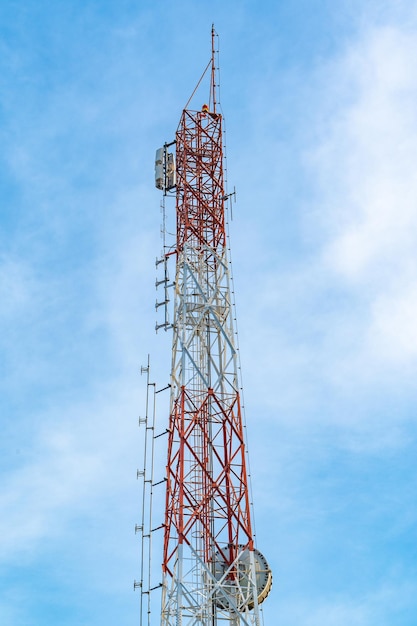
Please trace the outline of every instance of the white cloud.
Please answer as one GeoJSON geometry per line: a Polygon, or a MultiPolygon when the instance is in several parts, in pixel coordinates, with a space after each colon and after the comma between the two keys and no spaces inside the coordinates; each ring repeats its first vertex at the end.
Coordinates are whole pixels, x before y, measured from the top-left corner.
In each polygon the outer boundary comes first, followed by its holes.
{"type": "Polygon", "coordinates": [[[314,135],[307,161],[308,172],[316,181],[314,211],[305,213],[305,231],[316,246],[302,270],[291,268],[288,277],[274,276],[275,290],[265,281],[263,287],[265,304],[273,293],[276,303],[282,304],[282,294],[293,299],[294,308],[298,306],[313,332],[307,341],[309,350],[317,351],[312,361],[320,365],[323,375],[335,384],[385,384],[391,375],[394,386],[400,380],[399,363],[414,370],[417,365],[417,336],[413,322],[417,315],[417,256],[417,178],[414,171],[417,158],[417,78],[410,60],[417,56],[416,34],[400,27],[375,26],[364,30],[358,39],[350,43],[343,56],[321,68],[314,86],[321,95],[312,101],[317,109],[312,116],[320,131],[314,135]]]}
{"type": "Polygon", "coordinates": [[[327,217],[330,221],[333,237],[324,250],[326,263],[346,279],[356,281],[391,278],[390,271],[400,269],[409,258],[416,242],[417,213],[415,209],[417,194],[417,182],[414,165],[417,155],[417,79],[409,61],[417,52],[415,38],[396,29],[385,28],[374,31],[341,61],[338,67],[338,73],[343,84],[343,92],[351,90],[351,102],[336,113],[329,126],[321,157],[318,162],[325,186],[329,187],[332,197],[327,197],[327,217]],[[328,181],[334,178],[338,186],[328,181]]]}
{"type": "Polygon", "coordinates": [[[417,79],[410,60],[417,55],[417,45],[414,36],[397,28],[375,28],[341,60],[331,76],[340,82],[335,93],[350,93],[348,104],[335,111],[323,143],[317,152],[315,166],[320,174],[325,224],[328,236],[323,246],[323,269],[334,276],[356,298],[360,298],[368,310],[368,322],[364,321],[358,330],[364,341],[364,349],[376,353],[384,362],[414,359],[417,351],[417,336],[412,327],[412,320],[417,314],[417,302],[414,294],[417,286],[417,178],[414,171],[417,158],[417,79]]]}
{"type": "MultiPolygon", "coordinates": [[[[67,532],[68,526],[81,515],[94,519],[100,519],[105,526],[102,508],[109,501],[127,491],[137,492],[134,476],[140,438],[135,438],[136,431],[133,410],[139,400],[129,391],[129,385],[124,382],[123,386],[109,385],[90,401],[71,406],[67,409],[55,407],[51,413],[41,416],[43,426],[31,442],[31,451],[17,468],[4,477],[0,503],[0,556],[3,563],[18,557],[31,560],[46,539],[51,543],[67,532]]],[[[132,513],[132,528],[135,521],[132,513]]]]}
{"type": "Polygon", "coordinates": [[[415,361],[417,354],[417,328],[416,324],[417,314],[417,276],[406,285],[402,286],[403,281],[399,280],[400,285],[398,289],[393,289],[389,292],[379,295],[372,305],[372,318],[368,336],[368,346],[374,353],[376,357],[387,359],[396,364],[400,365],[409,361],[415,361]]]}
{"type": "MultiPolygon", "coordinates": [[[[241,236],[240,247],[250,253],[243,257],[244,277],[238,276],[237,303],[244,381],[247,406],[252,412],[270,416],[270,422],[337,424],[344,428],[349,449],[365,452],[400,448],[410,440],[400,421],[414,419],[414,415],[399,408],[399,402],[414,395],[417,364],[417,334],[414,321],[417,317],[417,180],[414,171],[417,160],[417,78],[410,60],[417,55],[415,34],[402,27],[371,26],[350,42],[340,57],[322,66],[310,84],[311,97],[308,103],[308,123],[319,130],[310,131],[304,183],[308,186],[314,180],[312,199],[295,200],[290,231],[298,249],[294,253],[277,251],[270,245],[269,232],[253,236],[251,230],[241,236]],[[247,279],[255,269],[257,273],[254,280],[247,279]]],[[[282,210],[271,226],[279,233],[282,210]]],[[[272,217],[265,212],[260,219],[272,217]]]]}

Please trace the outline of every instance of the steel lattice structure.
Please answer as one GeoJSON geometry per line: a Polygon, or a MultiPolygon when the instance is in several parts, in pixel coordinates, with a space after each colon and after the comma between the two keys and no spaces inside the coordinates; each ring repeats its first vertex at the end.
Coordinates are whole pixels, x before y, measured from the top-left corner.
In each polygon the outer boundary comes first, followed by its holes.
{"type": "MultiPolygon", "coordinates": [[[[176,260],[170,410],[168,441],[163,559],[163,582],[161,626],[213,626],[224,622],[238,626],[260,626],[259,605],[269,592],[272,577],[264,557],[254,546],[250,509],[245,443],[243,429],[231,294],[230,262],[228,255],[225,219],[226,194],[224,181],[222,116],[216,111],[214,31],[212,41],[210,104],[198,111],[184,109],[176,135],[176,161],[174,177],[176,198],[176,260]]],[[[168,158],[165,150],[163,178],[166,182],[168,158]]]]}

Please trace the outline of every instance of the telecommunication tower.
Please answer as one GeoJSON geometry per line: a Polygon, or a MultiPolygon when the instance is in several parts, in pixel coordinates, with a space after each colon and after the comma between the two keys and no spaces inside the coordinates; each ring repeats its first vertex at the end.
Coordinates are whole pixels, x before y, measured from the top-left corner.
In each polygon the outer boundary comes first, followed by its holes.
{"type": "Polygon", "coordinates": [[[217,99],[216,35],[213,27],[211,58],[202,76],[209,75],[210,90],[208,102],[197,110],[185,107],[173,142],[158,150],[156,156],[156,185],[165,195],[176,197],[176,240],[171,248],[165,246],[163,258],[164,276],[157,284],[165,287],[164,300],[155,306],[165,306],[165,319],[157,328],[172,328],[173,335],[170,389],[170,413],[167,434],[167,455],[165,483],[165,519],[162,525],[163,534],[161,626],[213,626],[224,624],[235,626],[260,626],[260,606],[272,586],[272,575],[266,559],[254,544],[239,377],[227,236],[226,207],[229,196],[225,188],[222,117],[217,99]],[[172,325],[167,318],[168,288],[174,290],[174,308],[172,325]],[[175,280],[170,286],[167,272],[167,260],[175,257],[175,280]]]}

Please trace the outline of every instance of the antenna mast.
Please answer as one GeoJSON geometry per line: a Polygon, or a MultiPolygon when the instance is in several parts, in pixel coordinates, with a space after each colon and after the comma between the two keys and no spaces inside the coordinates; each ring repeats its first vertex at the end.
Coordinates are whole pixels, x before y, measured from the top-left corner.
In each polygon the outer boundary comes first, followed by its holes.
{"type": "Polygon", "coordinates": [[[212,44],[211,67],[211,89],[210,100],[212,103],[213,113],[216,113],[216,104],[217,106],[216,97],[216,76],[215,53],[216,55],[215,48],[215,38],[216,34],[215,32],[214,25],[212,25],[211,38],[212,36],[212,44]]]}
{"type": "MultiPolygon", "coordinates": [[[[213,26],[211,63],[210,103],[197,110],[184,108],[176,134],[175,172],[170,176],[176,196],[176,247],[166,255],[176,258],[170,402],[166,479],[161,626],[260,626],[259,606],[270,592],[272,575],[265,557],[254,547],[236,348],[232,306],[230,261],[228,257],[225,217],[225,199],[222,116],[217,112],[216,92],[215,31],[213,26]]],[[[166,150],[157,163],[157,187],[166,190],[167,171],[161,171],[161,162],[172,166],[174,159],[166,150]]]]}

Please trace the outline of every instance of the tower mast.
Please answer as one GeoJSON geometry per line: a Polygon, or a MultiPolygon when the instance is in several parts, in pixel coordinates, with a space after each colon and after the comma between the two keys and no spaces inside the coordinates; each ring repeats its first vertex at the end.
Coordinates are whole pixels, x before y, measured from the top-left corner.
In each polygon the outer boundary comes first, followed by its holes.
{"type": "Polygon", "coordinates": [[[214,25],[212,26],[211,37],[212,48],[211,61],[211,79],[210,88],[211,94],[210,103],[212,103],[212,110],[216,115],[216,104],[217,106],[216,97],[216,66],[215,61],[216,57],[215,44],[215,34],[214,25]]]}
{"type": "Polygon", "coordinates": [[[166,479],[161,626],[213,626],[226,623],[236,626],[260,626],[259,605],[268,594],[272,583],[272,576],[265,558],[254,546],[246,462],[231,293],[230,261],[228,257],[225,212],[226,193],[224,180],[222,115],[218,112],[216,98],[215,32],[213,27],[211,59],[206,69],[211,68],[209,103],[197,111],[187,107],[183,110],[176,134],[176,158],[165,149],[156,153],[165,170],[157,169],[157,187],[176,191],[176,240],[174,252],[176,259],[169,428],[166,479]]]}

